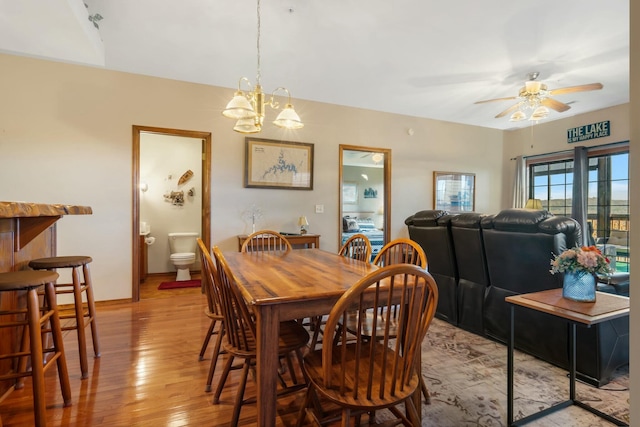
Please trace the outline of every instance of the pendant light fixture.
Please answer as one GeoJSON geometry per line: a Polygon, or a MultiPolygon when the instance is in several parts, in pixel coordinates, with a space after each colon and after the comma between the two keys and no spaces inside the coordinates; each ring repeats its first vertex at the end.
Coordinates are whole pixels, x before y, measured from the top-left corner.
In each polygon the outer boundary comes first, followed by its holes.
{"type": "Polygon", "coordinates": [[[285,93],[287,97],[287,103],[272,124],[285,129],[301,129],[304,125],[291,103],[291,96],[289,90],[283,87],[277,87],[267,99],[261,87],[260,52],[261,23],[260,14],[260,0],[257,0],[257,74],[255,88],[245,76],[239,80],[237,91],[222,113],[226,117],[237,120],[233,131],[247,134],[261,132],[265,115],[265,107],[269,106],[274,109],[279,109],[279,104],[275,99],[275,94],[280,91],[285,93]],[[244,81],[250,90],[246,94],[241,88],[244,81]]]}

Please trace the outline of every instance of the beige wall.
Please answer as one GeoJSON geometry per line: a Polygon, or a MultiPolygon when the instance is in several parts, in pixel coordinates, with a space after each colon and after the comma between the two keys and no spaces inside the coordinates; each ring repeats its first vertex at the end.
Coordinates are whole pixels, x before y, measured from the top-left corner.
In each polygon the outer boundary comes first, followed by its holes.
{"type": "Polygon", "coordinates": [[[514,180],[515,166],[511,159],[518,155],[531,156],[568,150],[572,150],[577,146],[596,146],[619,142],[625,142],[630,140],[629,111],[629,103],[585,114],[551,122],[541,122],[536,125],[514,131],[505,132],[504,145],[504,173],[505,185],[509,190],[504,193],[502,201],[503,206],[511,205],[512,195],[509,185],[514,180]],[[567,130],[575,127],[600,122],[610,120],[610,136],[576,143],[567,143],[567,130]]]}
{"type": "MultiPolygon", "coordinates": [[[[8,55],[0,55],[0,94],[1,199],[89,205],[95,213],[88,217],[70,216],[58,222],[59,254],[80,253],[94,257],[93,271],[97,300],[131,298],[132,162],[132,125],[152,126],[212,132],[212,243],[227,251],[237,249],[236,235],[250,230],[250,225],[242,219],[242,212],[255,203],[265,214],[259,226],[284,231],[297,231],[296,217],[307,215],[311,232],[322,234],[321,248],[337,251],[339,234],[338,181],[339,144],[392,148],[392,238],[406,235],[405,218],[418,210],[432,208],[432,171],[437,170],[474,172],[477,180],[477,211],[494,212],[501,209],[503,136],[500,131],[298,100],[294,103],[306,126],[301,131],[289,132],[268,125],[260,137],[315,143],[314,191],[243,189],[244,137],[232,131],[233,123],[219,114],[232,94],[233,90],[8,55]],[[325,214],[315,214],[314,204],[324,204],[325,214]],[[408,136],[407,128],[414,128],[414,136],[408,136]]],[[[274,113],[269,111],[268,123],[274,113]]]]}

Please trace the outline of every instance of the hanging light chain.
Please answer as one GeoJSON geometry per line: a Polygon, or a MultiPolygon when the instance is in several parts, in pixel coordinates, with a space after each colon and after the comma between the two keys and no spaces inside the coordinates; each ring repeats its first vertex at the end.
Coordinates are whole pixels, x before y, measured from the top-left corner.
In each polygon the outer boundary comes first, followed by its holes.
{"type": "Polygon", "coordinates": [[[260,46],[261,32],[261,21],[260,14],[261,16],[260,4],[260,0],[257,0],[257,77],[256,75],[257,84],[260,85],[261,83],[261,64],[260,60],[261,56],[260,46]]]}

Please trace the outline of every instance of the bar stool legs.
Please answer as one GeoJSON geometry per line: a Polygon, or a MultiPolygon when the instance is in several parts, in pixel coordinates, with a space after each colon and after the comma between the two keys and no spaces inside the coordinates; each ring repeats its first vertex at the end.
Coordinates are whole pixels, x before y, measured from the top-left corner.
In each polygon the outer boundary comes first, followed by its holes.
{"type": "Polygon", "coordinates": [[[58,313],[54,284],[59,275],[55,272],[19,271],[0,274],[0,292],[9,291],[26,291],[26,310],[20,309],[0,311],[0,316],[11,316],[11,320],[0,322],[0,327],[6,328],[22,326],[28,328],[29,347],[23,340],[20,352],[0,355],[2,359],[19,358],[18,370],[0,375],[0,380],[13,379],[18,380],[26,376],[31,376],[33,385],[34,422],[37,427],[46,427],[45,379],[44,374],[55,360],[64,402],[64,406],[69,406],[71,402],[71,391],[63,344],[60,319],[58,313]],[[49,322],[53,344],[53,348],[44,348],[42,340],[43,326],[49,322]],[[40,307],[38,290],[44,283],[44,305],[40,307]],[[26,357],[31,356],[31,371],[26,370],[26,357]],[[15,315],[24,314],[24,320],[14,320],[15,315]],[[52,353],[51,357],[45,362],[44,353],[52,353]]]}
{"type": "Polygon", "coordinates": [[[93,349],[96,358],[100,357],[99,337],[96,322],[96,313],[92,283],[90,273],[89,263],[93,260],[89,256],[61,256],[31,260],[29,266],[35,270],[51,270],[63,268],[71,268],[72,283],[55,283],[55,294],[73,294],[74,304],[73,313],[60,315],[60,319],[74,319],[73,325],[63,326],[61,330],[76,330],[77,334],[81,372],[81,379],[88,379],[88,372],[87,343],[85,329],[87,325],[91,327],[93,349]],[[80,269],[82,269],[84,282],[80,281],[80,269]],[[86,308],[82,298],[83,291],[86,296],[86,308]]]}
{"type": "Polygon", "coordinates": [[[92,341],[95,357],[100,357],[100,351],[97,327],[95,320],[95,307],[92,284],[90,276],[89,265],[86,263],[82,265],[84,281],[84,284],[80,284],[79,271],[77,267],[72,269],[72,279],[75,310],[75,322],[77,331],[82,379],[88,378],[88,361],[86,349],[86,340],[85,327],[89,324],[91,328],[92,341]],[[82,295],[83,290],[86,292],[88,318],[85,324],[85,312],[83,308],[82,295]]]}

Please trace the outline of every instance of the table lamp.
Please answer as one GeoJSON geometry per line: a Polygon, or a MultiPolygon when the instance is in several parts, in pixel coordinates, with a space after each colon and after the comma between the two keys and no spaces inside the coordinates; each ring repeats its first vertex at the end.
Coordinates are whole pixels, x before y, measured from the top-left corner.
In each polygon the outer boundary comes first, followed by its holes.
{"type": "Polygon", "coordinates": [[[305,234],[307,233],[307,229],[306,228],[309,224],[307,219],[306,216],[300,216],[298,220],[298,224],[300,227],[300,234],[305,234]]]}
{"type": "Polygon", "coordinates": [[[542,210],[543,208],[542,203],[540,199],[528,199],[528,200],[525,206],[526,209],[542,210]]]}

